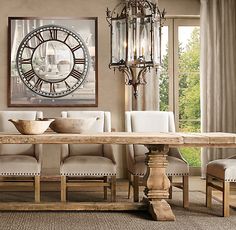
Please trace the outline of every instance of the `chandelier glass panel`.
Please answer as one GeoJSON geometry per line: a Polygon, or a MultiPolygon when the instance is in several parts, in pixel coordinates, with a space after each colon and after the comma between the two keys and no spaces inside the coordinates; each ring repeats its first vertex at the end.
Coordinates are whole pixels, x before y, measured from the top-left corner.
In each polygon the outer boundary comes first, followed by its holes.
{"type": "Polygon", "coordinates": [[[157,5],[157,4],[147,0],[123,0],[111,11],[107,8],[107,20],[110,26],[111,46],[111,53],[110,68],[118,69],[126,74],[126,79],[125,83],[133,86],[135,98],[137,95],[138,85],[142,84],[146,84],[145,75],[148,69],[153,68],[157,70],[160,65],[161,35],[161,28],[165,13],[164,9],[161,13],[157,5]]]}

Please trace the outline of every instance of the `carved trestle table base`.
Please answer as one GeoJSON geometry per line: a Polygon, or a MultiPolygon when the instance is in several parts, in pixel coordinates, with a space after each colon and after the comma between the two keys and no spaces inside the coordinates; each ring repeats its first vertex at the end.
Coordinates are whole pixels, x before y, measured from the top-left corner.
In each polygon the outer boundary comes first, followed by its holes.
{"type": "Polygon", "coordinates": [[[166,221],[175,220],[175,217],[170,206],[166,201],[169,195],[170,182],[165,172],[168,163],[166,159],[169,147],[208,147],[231,148],[236,148],[236,134],[224,133],[138,133],[112,132],[111,133],[71,134],[61,134],[51,133],[40,135],[25,135],[4,133],[0,133],[0,144],[86,144],[141,144],[146,146],[149,151],[146,155],[147,172],[144,178],[145,183],[144,198],[141,203],[123,202],[115,202],[111,203],[107,202],[44,202],[38,203],[20,202],[0,202],[0,210],[5,211],[20,211],[18,210],[27,211],[54,211],[60,211],[99,210],[148,210],[152,216],[154,220],[166,221]]]}
{"type": "Polygon", "coordinates": [[[147,171],[144,177],[144,182],[145,188],[144,193],[147,197],[144,201],[148,202],[148,209],[154,220],[175,220],[175,217],[172,211],[170,206],[164,199],[168,198],[169,196],[170,181],[166,175],[166,168],[168,164],[166,157],[169,150],[168,145],[145,145],[150,150],[146,155],[146,159],[147,171]]]}

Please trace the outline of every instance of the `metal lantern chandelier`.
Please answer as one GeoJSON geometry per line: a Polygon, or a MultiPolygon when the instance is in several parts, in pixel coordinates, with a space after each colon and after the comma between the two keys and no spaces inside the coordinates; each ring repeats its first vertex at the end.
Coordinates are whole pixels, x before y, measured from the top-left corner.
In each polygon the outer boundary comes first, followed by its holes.
{"type": "Polygon", "coordinates": [[[110,26],[111,46],[111,58],[109,66],[111,68],[117,69],[124,72],[126,77],[125,82],[128,85],[133,85],[134,95],[136,98],[138,94],[138,85],[146,84],[145,75],[150,68],[154,68],[157,70],[160,65],[161,28],[165,14],[165,9],[161,12],[158,7],[157,4],[147,0],[124,0],[116,6],[113,11],[107,10],[107,20],[110,26]]]}

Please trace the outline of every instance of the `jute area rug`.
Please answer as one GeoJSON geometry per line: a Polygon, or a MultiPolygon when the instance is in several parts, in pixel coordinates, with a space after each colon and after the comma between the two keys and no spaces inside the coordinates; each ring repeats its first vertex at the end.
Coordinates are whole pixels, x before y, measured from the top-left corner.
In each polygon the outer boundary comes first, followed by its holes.
{"type": "MultiPolygon", "coordinates": [[[[204,192],[196,191],[190,191],[190,209],[186,209],[182,208],[182,192],[175,191],[173,195],[173,199],[169,201],[176,216],[177,221],[171,222],[159,222],[153,221],[148,213],[143,211],[121,212],[93,212],[87,211],[71,212],[0,212],[0,230],[73,230],[154,230],[190,230],[194,229],[205,230],[236,230],[236,210],[231,209],[231,216],[227,218],[220,217],[222,211],[222,205],[218,201],[214,200],[212,209],[204,208],[205,198],[204,192]]],[[[4,201],[11,200],[11,201],[28,200],[33,199],[33,193],[29,192],[0,192],[0,201],[4,201]]],[[[81,196],[84,200],[94,198],[98,200],[102,200],[102,194],[71,192],[70,195],[70,200],[77,201],[81,196]]],[[[58,201],[60,197],[60,194],[56,192],[42,192],[42,200],[46,201],[47,200],[58,201]]],[[[119,194],[118,192],[118,200],[127,200],[125,193],[119,194]]]]}

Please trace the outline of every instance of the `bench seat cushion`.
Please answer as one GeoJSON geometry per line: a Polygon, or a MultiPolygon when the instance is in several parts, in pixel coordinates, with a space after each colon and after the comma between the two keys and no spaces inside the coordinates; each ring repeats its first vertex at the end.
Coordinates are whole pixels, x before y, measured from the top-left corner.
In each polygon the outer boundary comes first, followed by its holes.
{"type": "Polygon", "coordinates": [[[32,156],[22,155],[0,155],[0,175],[3,176],[31,176],[40,175],[41,168],[41,164],[38,162],[36,158],[32,156]]]}
{"type": "Polygon", "coordinates": [[[61,166],[60,173],[61,171],[61,175],[70,176],[103,176],[116,175],[116,164],[110,159],[105,157],[99,156],[91,156],[85,155],[87,156],[73,156],[66,158],[61,166]]]}
{"type": "Polygon", "coordinates": [[[221,179],[225,181],[230,181],[235,182],[236,180],[236,159],[217,159],[219,160],[215,160],[207,164],[207,174],[209,174],[216,177],[221,179]]]}

